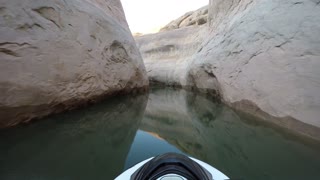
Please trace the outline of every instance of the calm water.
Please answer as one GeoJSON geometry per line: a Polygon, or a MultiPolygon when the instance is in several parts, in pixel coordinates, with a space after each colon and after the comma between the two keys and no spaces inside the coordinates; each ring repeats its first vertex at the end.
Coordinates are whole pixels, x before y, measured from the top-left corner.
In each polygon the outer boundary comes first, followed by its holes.
{"type": "Polygon", "coordinates": [[[177,152],[198,158],[214,166],[231,178],[254,179],[320,179],[320,149],[318,145],[303,142],[285,133],[250,119],[242,117],[230,109],[203,96],[181,90],[163,89],[155,89],[148,95],[118,97],[90,107],[58,115],[27,125],[0,131],[0,179],[33,179],[59,180],[88,179],[113,179],[124,170],[149,157],[168,152],[177,152]]]}

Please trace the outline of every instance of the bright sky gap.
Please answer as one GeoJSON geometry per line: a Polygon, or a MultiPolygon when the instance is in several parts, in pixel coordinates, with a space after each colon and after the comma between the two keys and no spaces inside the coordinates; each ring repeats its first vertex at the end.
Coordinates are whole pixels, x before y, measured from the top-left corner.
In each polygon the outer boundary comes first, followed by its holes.
{"type": "Polygon", "coordinates": [[[144,34],[157,32],[159,29],[167,24],[171,21],[181,16],[187,12],[195,10],[208,4],[210,0],[121,0],[126,16],[128,23],[132,33],[142,33],[144,34]]]}

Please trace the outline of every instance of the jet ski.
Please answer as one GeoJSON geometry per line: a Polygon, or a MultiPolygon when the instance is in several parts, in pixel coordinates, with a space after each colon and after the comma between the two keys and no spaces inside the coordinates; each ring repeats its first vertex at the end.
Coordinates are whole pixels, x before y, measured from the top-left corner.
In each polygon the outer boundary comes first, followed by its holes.
{"type": "Polygon", "coordinates": [[[117,177],[116,180],[177,180],[225,180],[229,178],[220,171],[204,162],[197,159],[180,154],[174,153],[166,153],[158,156],[147,159],[135,165],[124,172],[117,177]]]}

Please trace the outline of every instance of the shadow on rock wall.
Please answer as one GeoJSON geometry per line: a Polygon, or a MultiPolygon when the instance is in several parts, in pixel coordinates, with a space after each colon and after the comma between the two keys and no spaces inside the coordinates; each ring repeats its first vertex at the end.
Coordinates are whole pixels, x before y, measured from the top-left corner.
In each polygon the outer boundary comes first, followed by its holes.
{"type": "Polygon", "coordinates": [[[0,179],[112,179],[122,172],[124,167],[126,158],[144,112],[147,102],[147,95],[140,95],[133,97],[116,97],[108,100],[108,102],[98,104],[89,108],[77,110],[72,112],[55,116],[42,121],[25,126],[0,131],[0,179]]]}

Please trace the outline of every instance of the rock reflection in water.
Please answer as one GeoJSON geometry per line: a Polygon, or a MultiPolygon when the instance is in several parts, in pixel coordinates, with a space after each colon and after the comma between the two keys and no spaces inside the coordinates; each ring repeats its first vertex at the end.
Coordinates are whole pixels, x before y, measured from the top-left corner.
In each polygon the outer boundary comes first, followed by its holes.
{"type": "Polygon", "coordinates": [[[232,110],[203,95],[182,90],[167,89],[153,89],[149,95],[149,99],[145,95],[132,97],[128,96],[114,98],[93,106],[59,115],[27,125],[0,131],[0,179],[113,179],[125,169],[149,157],[168,152],[184,153],[202,160],[214,166],[232,178],[253,179],[320,179],[320,150],[319,146],[300,141],[295,137],[261,123],[256,120],[252,121],[246,117],[240,116],[232,110]]]}
{"type": "Polygon", "coordinates": [[[232,178],[257,179],[302,179],[315,178],[320,176],[320,157],[319,148],[312,147],[295,140],[291,138],[289,139],[273,129],[262,125],[258,123],[249,123],[245,117],[241,117],[232,110],[201,95],[181,90],[164,89],[160,90],[155,89],[150,95],[144,118],[140,126],[140,130],[155,134],[176,147],[185,153],[202,160],[214,166],[232,178]]]}
{"type": "Polygon", "coordinates": [[[125,164],[126,157],[131,145],[143,115],[147,101],[147,95],[141,95],[134,97],[117,97],[110,99],[103,103],[86,108],[59,115],[25,126],[0,131],[0,179],[101,179],[112,179],[122,172],[125,164]]]}

